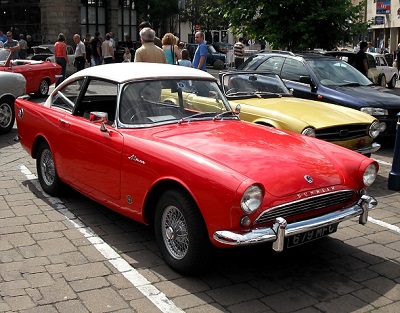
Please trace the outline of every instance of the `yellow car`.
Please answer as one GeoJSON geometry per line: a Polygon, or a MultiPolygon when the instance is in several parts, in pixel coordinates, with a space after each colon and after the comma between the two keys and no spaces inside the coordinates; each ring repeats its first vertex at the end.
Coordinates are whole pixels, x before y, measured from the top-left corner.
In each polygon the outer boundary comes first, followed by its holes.
{"type": "Polygon", "coordinates": [[[311,136],[334,143],[366,155],[376,152],[381,146],[373,141],[379,135],[380,127],[379,121],[370,115],[353,109],[332,104],[302,99],[294,97],[279,76],[273,73],[245,72],[226,72],[219,75],[220,86],[234,111],[240,112],[240,119],[246,121],[311,136]]]}

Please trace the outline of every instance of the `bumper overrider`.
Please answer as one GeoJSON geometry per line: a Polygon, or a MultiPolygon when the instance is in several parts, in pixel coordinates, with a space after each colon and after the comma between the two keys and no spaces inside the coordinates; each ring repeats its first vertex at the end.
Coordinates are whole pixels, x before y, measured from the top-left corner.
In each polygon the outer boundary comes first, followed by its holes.
{"type": "Polygon", "coordinates": [[[213,236],[215,240],[223,244],[236,246],[243,245],[250,245],[268,242],[273,242],[273,250],[278,252],[283,251],[284,247],[285,238],[288,237],[336,224],[350,219],[359,216],[359,224],[367,224],[368,212],[376,207],[377,203],[376,199],[368,195],[363,195],[357,204],[348,208],[338,211],[333,212],[317,217],[289,224],[287,222],[284,218],[280,217],[276,218],[275,222],[272,227],[258,228],[245,233],[241,233],[222,230],[215,232],[213,236]]]}
{"type": "Polygon", "coordinates": [[[364,155],[373,153],[377,151],[381,148],[381,145],[378,143],[372,143],[371,145],[354,150],[355,151],[364,155]]]}

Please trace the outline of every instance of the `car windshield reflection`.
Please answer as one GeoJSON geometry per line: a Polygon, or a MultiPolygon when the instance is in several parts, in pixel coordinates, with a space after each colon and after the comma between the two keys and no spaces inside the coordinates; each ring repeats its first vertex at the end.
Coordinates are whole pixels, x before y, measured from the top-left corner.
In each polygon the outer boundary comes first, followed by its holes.
{"type": "Polygon", "coordinates": [[[352,86],[368,86],[373,85],[371,81],[352,66],[343,61],[339,60],[330,59],[328,60],[309,60],[308,63],[311,68],[318,79],[322,85],[329,86],[346,86],[350,84],[352,86]]]}
{"type": "MultiPolygon", "coordinates": [[[[213,119],[217,115],[231,110],[230,106],[217,85],[215,81],[199,80],[154,80],[150,81],[133,82],[125,85],[122,92],[119,109],[119,117],[120,127],[136,127],[151,126],[168,123],[175,123],[185,121],[213,119]]],[[[223,119],[238,119],[237,115],[227,114],[223,119]]]]}

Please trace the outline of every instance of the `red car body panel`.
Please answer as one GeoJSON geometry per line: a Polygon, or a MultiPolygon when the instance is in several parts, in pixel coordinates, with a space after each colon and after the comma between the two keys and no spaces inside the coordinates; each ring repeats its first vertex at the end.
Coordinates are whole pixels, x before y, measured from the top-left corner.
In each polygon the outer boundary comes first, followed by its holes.
{"type": "Polygon", "coordinates": [[[61,74],[61,66],[53,62],[40,61],[26,60],[11,60],[11,54],[4,64],[0,64],[0,71],[4,71],[8,72],[19,73],[25,77],[26,81],[26,94],[38,92],[40,84],[43,80],[47,80],[50,85],[55,83],[59,78],[56,76],[61,74]]]}

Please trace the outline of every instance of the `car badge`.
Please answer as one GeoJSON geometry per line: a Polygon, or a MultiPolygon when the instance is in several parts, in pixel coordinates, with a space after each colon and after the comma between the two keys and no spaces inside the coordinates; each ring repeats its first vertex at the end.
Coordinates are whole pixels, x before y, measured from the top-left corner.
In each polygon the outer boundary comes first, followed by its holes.
{"type": "Polygon", "coordinates": [[[311,176],[307,175],[305,175],[304,178],[307,182],[311,184],[312,182],[313,184],[313,178],[311,176]]]}

